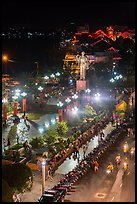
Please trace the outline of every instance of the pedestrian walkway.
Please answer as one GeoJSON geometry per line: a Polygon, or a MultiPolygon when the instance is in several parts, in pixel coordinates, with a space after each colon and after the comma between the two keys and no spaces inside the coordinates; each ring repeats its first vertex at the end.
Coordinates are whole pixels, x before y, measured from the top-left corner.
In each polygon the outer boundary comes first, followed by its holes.
{"type": "MultiPolygon", "coordinates": [[[[31,191],[27,191],[20,195],[21,201],[22,202],[38,202],[38,200],[42,194],[42,175],[40,171],[33,171],[34,177],[33,186],[31,191]]],[[[51,179],[46,179],[45,184],[45,189],[50,189],[59,182],[64,175],[55,174],[52,181],[49,180],[51,179]]]]}
{"type": "MultiPolygon", "coordinates": [[[[78,166],[78,159],[74,160],[73,158],[73,154],[72,153],[71,157],[66,159],[63,163],[64,164],[61,164],[55,172],[55,173],[62,174],[66,174],[70,171],[74,169],[76,166],[77,164],[78,166]]],[[[99,140],[98,136],[95,136],[93,140],[92,138],[89,143],[88,147],[86,151],[85,156],[89,154],[92,150],[98,146],[98,138],[99,140]]],[[[107,134],[108,134],[113,130],[116,128],[112,126],[110,122],[103,130],[103,131],[105,135],[104,139],[106,138],[107,134]]],[[[79,150],[79,161],[81,161],[84,157],[83,151],[83,147],[82,146],[79,150]]]]}

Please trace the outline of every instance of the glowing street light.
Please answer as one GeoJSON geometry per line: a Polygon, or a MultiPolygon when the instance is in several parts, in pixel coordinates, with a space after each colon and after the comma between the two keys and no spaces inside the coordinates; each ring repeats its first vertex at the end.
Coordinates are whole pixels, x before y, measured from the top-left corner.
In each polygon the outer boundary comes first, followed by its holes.
{"type": "Polygon", "coordinates": [[[41,164],[42,164],[42,195],[44,193],[45,189],[45,169],[46,161],[44,159],[41,164]]]}
{"type": "Polygon", "coordinates": [[[8,102],[8,100],[4,98],[2,99],[2,103],[4,103],[4,104],[8,102]]]}
{"type": "Polygon", "coordinates": [[[73,109],[72,107],[72,112],[73,114],[77,114],[78,110],[77,106],[76,108],[75,106],[73,109]]]}
{"type": "Polygon", "coordinates": [[[71,97],[75,100],[74,103],[75,108],[77,105],[76,98],[77,100],[78,96],[79,95],[75,94],[71,97]]]}
{"type": "Polygon", "coordinates": [[[78,97],[79,96],[75,94],[71,97],[76,100],[78,97]]]}
{"type": "Polygon", "coordinates": [[[43,89],[44,88],[40,86],[39,85],[38,90],[42,91],[43,89]]]}
{"type": "Polygon", "coordinates": [[[67,112],[66,110],[67,120],[71,119],[70,118],[70,107],[69,102],[70,104],[71,100],[72,99],[68,98],[65,100],[67,104],[67,112]]]}
{"type": "Polygon", "coordinates": [[[57,71],[56,76],[60,76],[60,73],[58,72],[57,71]]]}
{"type": "Polygon", "coordinates": [[[27,96],[27,93],[23,92],[24,93],[19,94],[24,97],[27,96]]]}
{"type": "Polygon", "coordinates": [[[99,100],[100,98],[100,93],[96,93],[95,96],[95,100],[99,100]]]}
{"type": "Polygon", "coordinates": [[[88,95],[91,91],[89,88],[85,90],[85,91],[88,95]]]}
{"type": "Polygon", "coordinates": [[[53,74],[50,75],[51,78],[55,78],[55,75],[53,74]]]}
{"type": "Polygon", "coordinates": [[[7,55],[3,55],[2,60],[3,58],[3,61],[7,62],[8,60],[8,56],[7,55]]]}
{"type": "Polygon", "coordinates": [[[68,97],[65,101],[65,102],[70,103],[71,101],[70,97],[69,99],[68,97]]]}
{"type": "Polygon", "coordinates": [[[47,76],[45,76],[44,79],[47,80],[50,78],[47,76]]]}

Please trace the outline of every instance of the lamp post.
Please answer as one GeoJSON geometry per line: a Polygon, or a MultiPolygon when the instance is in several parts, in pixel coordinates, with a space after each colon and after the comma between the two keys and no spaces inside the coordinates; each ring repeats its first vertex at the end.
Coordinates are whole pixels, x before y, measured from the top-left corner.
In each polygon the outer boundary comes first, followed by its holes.
{"type": "Polygon", "coordinates": [[[91,91],[90,89],[87,89],[85,90],[86,94],[86,101],[88,105],[90,102],[90,95],[89,95],[91,91]]]}
{"type": "Polygon", "coordinates": [[[27,93],[23,92],[22,94],[21,92],[21,96],[23,96],[22,103],[22,109],[24,114],[23,117],[25,117],[26,113],[26,100],[25,96],[27,96],[27,93]]]}
{"type": "Polygon", "coordinates": [[[67,104],[67,112],[66,110],[67,117],[68,122],[70,118],[70,107],[69,103],[71,102],[71,99],[68,98],[65,100],[67,104]]]}
{"type": "Polygon", "coordinates": [[[62,111],[61,107],[63,106],[63,103],[59,101],[57,104],[58,108],[59,106],[58,112],[59,118],[59,122],[62,122],[62,111]]]}
{"type": "Polygon", "coordinates": [[[7,55],[3,55],[2,59],[5,63],[6,67],[5,68],[5,72],[7,75],[7,68],[8,56],[7,55]]]}
{"type": "Polygon", "coordinates": [[[3,55],[2,58],[2,59],[6,64],[6,68],[5,71],[7,75],[7,62],[16,62],[7,58],[9,57],[7,55],[3,55]]]}
{"type": "Polygon", "coordinates": [[[74,99],[74,107],[77,107],[77,103],[76,100],[78,97],[79,96],[75,94],[71,97],[74,99]]]}
{"type": "Polygon", "coordinates": [[[41,165],[42,163],[42,195],[44,193],[45,189],[45,167],[46,161],[44,161],[46,160],[42,161],[41,165]]]}
{"type": "Polygon", "coordinates": [[[4,126],[6,126],[7,114],[7,106],[6,108],[7,99],[3,98],[2,102],[4,103],[3,110],[3,114],[4,122],[4,126]]]}

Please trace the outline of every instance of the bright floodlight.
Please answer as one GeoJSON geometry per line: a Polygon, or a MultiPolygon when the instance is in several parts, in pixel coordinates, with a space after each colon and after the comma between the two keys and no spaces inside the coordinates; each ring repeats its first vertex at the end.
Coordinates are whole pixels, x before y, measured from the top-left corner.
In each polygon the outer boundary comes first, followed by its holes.
{"type": "Polygon", "coordinates": [[[89,88],[85,90],[86,93],[90,93],[91,91],[89,88]]]}
{"type": "Polygon", "coordinates": [[[20,94],[22,95],[21,96],[25,97],[25,96],[28,94],[24,92],[20,94]]]}
{"type": "Polygon", "coordinates": [[[44,88],[40,86],[39,85],[38,90],[42,91],[43,89],[44,88]]]}
{"type": "Polygon", "coordinates": [[[95,95],[95,99],[98,100],[100,99],[100,93],[96,93],[95,95]]]}
{"type": "Polygon", "coordinates": [[[114,75],[116,75],[116,72],[114,72],[114,75]]]}
{"type": "Polygon", "coordinates": [[[2,102],[5,103],[7,103],[7,99],[3,98],[2,102]]]}
{"type": "Polygon", "coordinates": [[[72,102],[71,101],[70,97],[69,99],[68,97],[65,101],[68,103],[72,102]]]}
{"type": "Polygon", "coordinates": [[[59,101],[57,104],[57,106],[62,107],[63,105],[63,103],[59,101]]]}
{"type": "Polygon", "coordinates": [[[45,125],[48,129],[49,126],[49,123],[45,123],[45,125]]]}
{"type": "Polygon", "coordinates": [[[73,107],[75,108],[72,108],[72,113],[75,114],[78,112],[78,108],[77,107],[73,107]]]}
{"type": "Polygon", "coordinates": [[[54,124],[55,124],[55,119],[51,119],[51,123],[54,124]]]}
{"type": "Polygon", "coordinates": [[[42,133],[44,132],[44,129],[43,128],[39,128],[39,132],[42,133]]]}
{"type": "Polygon", "coordinates": [[[79,96],[75,94],[71,97],[74,99],[77,99],[78,97],[79,96]]]}

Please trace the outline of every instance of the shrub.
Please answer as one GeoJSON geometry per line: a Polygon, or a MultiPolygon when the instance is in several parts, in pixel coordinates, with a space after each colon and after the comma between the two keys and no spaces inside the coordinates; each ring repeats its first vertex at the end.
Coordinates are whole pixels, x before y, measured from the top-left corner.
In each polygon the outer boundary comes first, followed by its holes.
{"type": "Polygon", "coordinates": [[[33,148],[39,149],[44,147],[44,139],[40,137],[36,137],[35,139],[34,137],[30,143],[31,144],[33,148]]]}
{"type": "Polygon", "coordinates": [[[9,149],[13,150],[17,150],[23,147],[23,144],[19,143],[20,144],[17,144],[13,146],[10,148],[9,149]]]}

